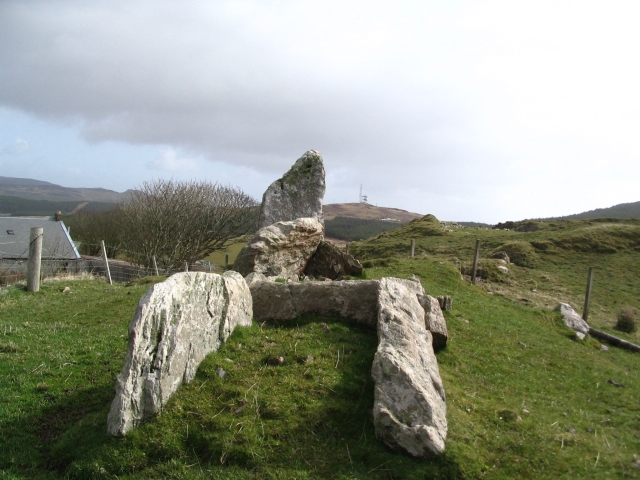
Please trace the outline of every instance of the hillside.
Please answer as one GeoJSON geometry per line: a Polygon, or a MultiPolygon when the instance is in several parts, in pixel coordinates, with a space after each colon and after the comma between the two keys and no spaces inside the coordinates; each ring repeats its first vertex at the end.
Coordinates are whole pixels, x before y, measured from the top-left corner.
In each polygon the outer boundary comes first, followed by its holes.
{"type": "Polygon", "coordinates": [[[126,197],[127,192],[121,193],[101,188],[70,188],[39,180],[8,177],[0,177],[0,195],[16,197],[33,200],[60,201],[79,201],[116,203],[126,197]]]}
{"type": "Polygon", "coordinates": [[[619,219],[529,221],[524,231],[471,228],[441,229],[436,218],[429,215],[390,232],[384,232],[374,238],[349,244],[349,252],[366,264],[388,263],[390,258],[408,258],[411,239],[416,241],[416,256],[444,262],[467,274],[471,266],[476,240],[481,240],[481,274],[485,279],[483,286],[486,290],[539,307],[552,308],[559,302],[569,302],[578,307],[582,306],[588,266],[596,266],[590,320],[596,328],[612,329],[620,306],[627,305],[640,309],[640,284],[637,280],[640,269],[640,219],[619,219]],[[505,275],[497,269],[498,261],[488,257],[496,251],[506,251],[512,260],[505,275]]]}
{"type": "Polygon", "coordinates": [[[374,206],[369,204],[359,203],[337,203],[335,204],[327,204],[323,206],[323,212],[325,220],[330,220],[336,217],[343,217],[356,218],[368,220],[372,220],[391,219],[395,220],[399,223],[405,223],[422,216],[419,214],[400,209],[374,206]]]}
{"type": "Polygon", "coordinates": [[[635,219],[640,218],[640,200],[639,202],[619,204],[608,208],[601,208],[577,214],[570,215],[562,217],[552,218],[547,220],[552,220],[556,219],[560,220],[579,219],[615,218],[626,219],[635,219]]]}
{"type": "Polygon", "coordinates": [[[56,212],[61,211],[65,216],[79,211],[88,212],[99,212],[109,210],[115,207],[116,204],[104,202],[72,201],[59,201],[37,200],[8,196],[0,195],[0,216],[53,216],[56,212]]]}

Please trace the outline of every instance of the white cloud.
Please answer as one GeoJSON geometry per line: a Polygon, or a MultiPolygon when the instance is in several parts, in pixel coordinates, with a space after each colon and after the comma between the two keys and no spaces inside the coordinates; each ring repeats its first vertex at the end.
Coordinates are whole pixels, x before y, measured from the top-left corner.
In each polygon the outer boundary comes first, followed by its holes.
{"type": "Polygon", "coordinates": [[[196,159],[179,156],[177,151],[172,148],[168,147],[161,151],[158,157],[148,162],[146,166],[152,169],[170,172],[181,172],[194,171],[198,170],[198,162],[196,159]]]}
{"type": "Polygon", "coordinates": [[[21,138],[16,138],[13,143],[7,145],[0,150],[0,155],[18,155],[25,152],[29,149],[29,145],[27,141],[21,138]]]}

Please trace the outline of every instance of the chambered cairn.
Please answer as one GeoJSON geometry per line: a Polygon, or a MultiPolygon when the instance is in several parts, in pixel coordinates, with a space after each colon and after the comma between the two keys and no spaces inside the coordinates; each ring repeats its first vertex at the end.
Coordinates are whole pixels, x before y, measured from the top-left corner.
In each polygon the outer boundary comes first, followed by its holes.
{"type": "Polygon", "coordinates": [[[198,273],[177,274],[151,288],[141,300],[129,330],[129,347],[124,367],[116,382],[116,394],[108,419],[108,433],[123,436],[147,417],[159,411],[180,385],[193,379],[198,365],[208,353],[217,350],[236,327],[267,320],[291,321],[306,313],[334,316],[365,325],[377,331],[378,343],[371,374],[375,384],[373,418],[377,438],[391,448],[424,459],[444,452],[447,433],[445,393],[434,351],[445,347],[448,335],[439,300],[427,295],[419,281],[390,278],[375,280],[348,280],[343,277],[358,276],[363,269],[358,261],[325,240],[322,206],[325,189],[325,173],[321,155],[314,149],[304,154],[282,178],[272,183],[264,194],[260,214],[260,228],[238,255],[232,271],[222,275],[198,273]]]}

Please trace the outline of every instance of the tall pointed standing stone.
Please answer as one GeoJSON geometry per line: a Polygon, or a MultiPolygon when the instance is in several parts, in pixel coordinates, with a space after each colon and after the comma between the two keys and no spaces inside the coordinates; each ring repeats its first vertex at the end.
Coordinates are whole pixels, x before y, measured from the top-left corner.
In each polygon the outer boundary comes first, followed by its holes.
{"type": "Polygon", "coordinates": [[[325,172],[321,155],[315,150],[309,150],[301,156],[284,176],[272,183],[264,193],[260,213],[260,228],[266,227],[277,222],[286,222],[301,218],[315,217],[324,225],[322,210],[323,200],[325,192],[325,172]]]}

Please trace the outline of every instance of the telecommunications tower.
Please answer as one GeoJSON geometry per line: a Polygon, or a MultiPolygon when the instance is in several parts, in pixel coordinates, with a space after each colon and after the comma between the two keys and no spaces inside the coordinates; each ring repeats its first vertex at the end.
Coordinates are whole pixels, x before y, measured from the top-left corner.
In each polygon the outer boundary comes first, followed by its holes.
{"type": "Polygon", "coordinates": [[[363,195],[362,192],[362,185],[361,183],[360,188],[359,203],[363,204],[367,204],[368,202],[368,200],[367,195],[363,195]]]}

